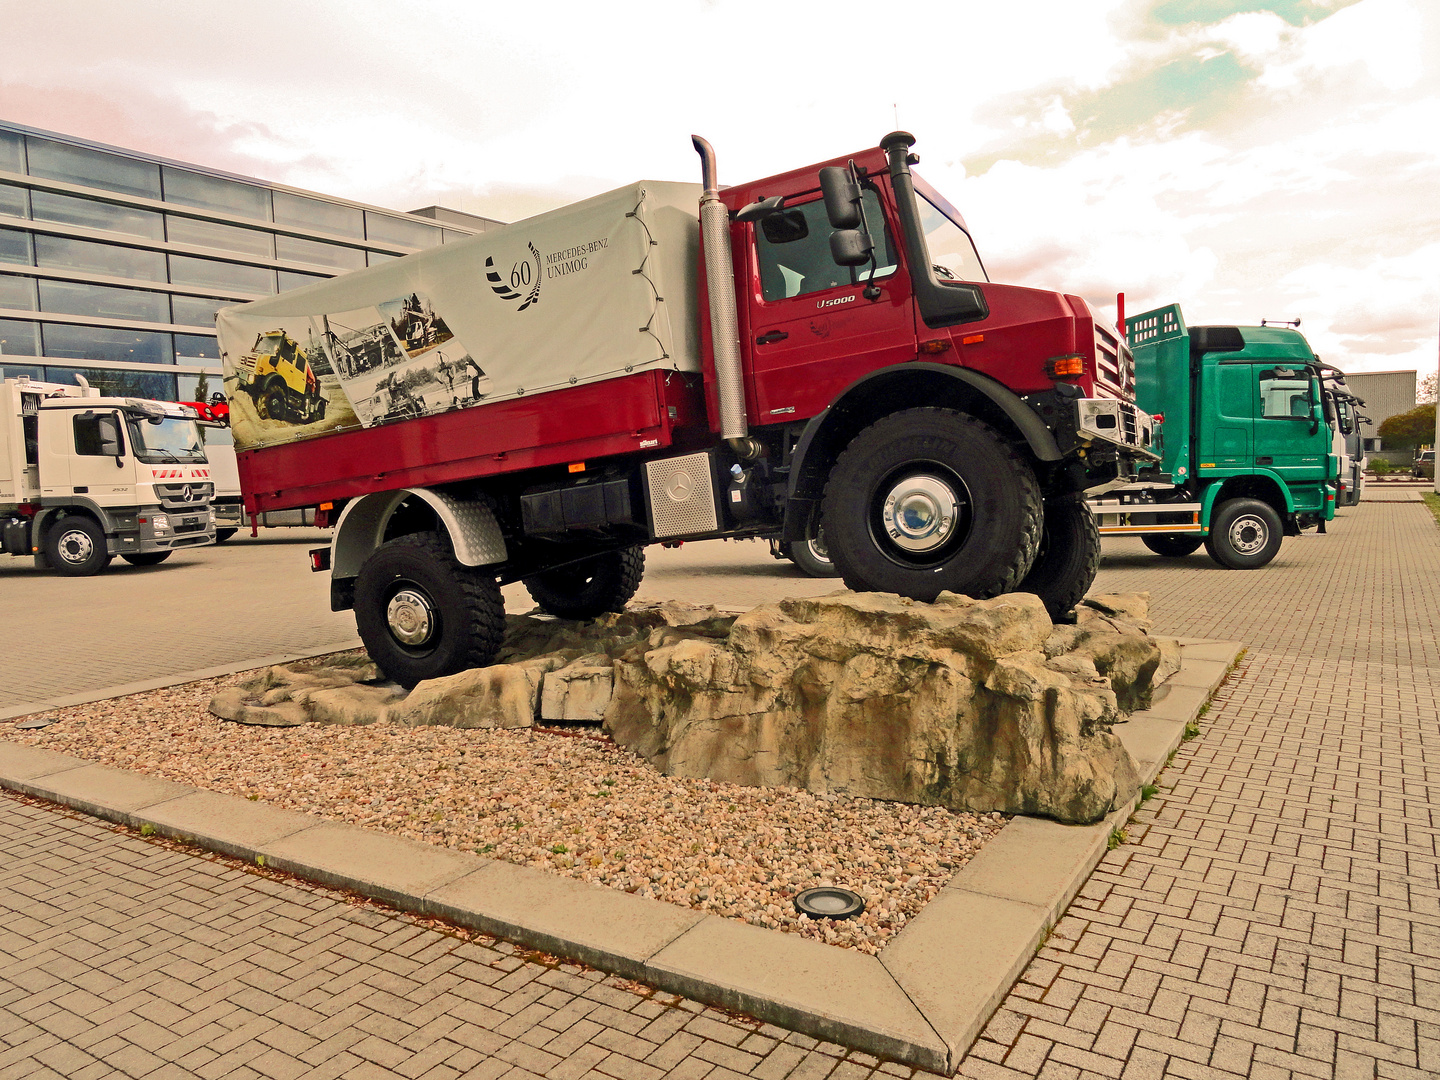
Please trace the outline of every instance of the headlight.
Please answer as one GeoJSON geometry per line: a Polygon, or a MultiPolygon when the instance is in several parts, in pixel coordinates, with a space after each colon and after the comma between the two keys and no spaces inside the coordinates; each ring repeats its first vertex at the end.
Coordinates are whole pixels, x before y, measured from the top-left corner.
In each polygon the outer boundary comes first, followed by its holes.
{"type": "Polygon", "coordinates": [[[213,524],[217,520],[215,512],[212,508],[208,512],[208,520],[213,524]]]}
{"type": "Polygon", "coordinates": [[[167,531],[170,527],[167,515],[157,514],[151,517],[152,528],[156,531],[167,531]]]}

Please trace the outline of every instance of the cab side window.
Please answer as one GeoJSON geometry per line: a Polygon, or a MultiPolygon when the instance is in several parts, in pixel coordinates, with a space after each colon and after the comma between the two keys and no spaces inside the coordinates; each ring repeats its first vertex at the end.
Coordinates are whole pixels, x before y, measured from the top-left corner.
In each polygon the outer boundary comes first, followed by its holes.
{"type": "Polygon", "coordinates": [[[123,453],[118,424],[114,414],[80,414],[73,419],[75,453],[81,456],[117,456],[123,453]]]}
{"type": "Polygon", "coordinates": [[[1261,370],[1259,374],[1259,388],[1262,419],[1311,419],[1313,415],[1313,402],[1309,375],[1302,369],[1275,368],[1261,370]]]}
{"type": "MultiPolygon", "coordinates": [[[[807,294],[829,288],[857,284],[871,278],[871,265],[853,268],[839,266],[832,259],[829,245],[830,227],[822,200],[814,200],[763,219],[755,225],[757,256],[764,300],[773,301],[807,294]]],[[[863,192],[863,203],[878,265],[873,275],[879,279],[893,273],[897,262],[878,196],[872,189],[863,192]]]]}

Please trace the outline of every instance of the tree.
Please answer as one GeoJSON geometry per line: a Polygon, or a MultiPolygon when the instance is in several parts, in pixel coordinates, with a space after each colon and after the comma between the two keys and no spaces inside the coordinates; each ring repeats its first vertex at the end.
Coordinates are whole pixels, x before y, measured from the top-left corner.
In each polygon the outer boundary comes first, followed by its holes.
{"type": "Polygon", "coordinates": [[[1417,403],[1434,403],[1437,399],[1437,382],[1440,382],[1440,372],[1432,372],[1419,380],[1417,388],[1417,403]]]}
{"type": "Polygon", "coordinates": [[[1410,449],[1433,442],[1436,429],[1436,405],[1432,402],[1418,406],[1410,411],[1389,417],[1379,426],[1378,433],[1388,450],[1392,446],[1398,450],[1410,449]]]}

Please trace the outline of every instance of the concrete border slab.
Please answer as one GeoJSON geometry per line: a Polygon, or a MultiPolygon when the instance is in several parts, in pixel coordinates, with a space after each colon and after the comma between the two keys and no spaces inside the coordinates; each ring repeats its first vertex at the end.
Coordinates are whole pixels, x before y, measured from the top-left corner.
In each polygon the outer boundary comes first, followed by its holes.
{"type": "MultiPolygon", "coordinates": [[[[146,826],[206,848],[265,863],[305,878],[352,889],[406,910],[435,915],[708,1003],[737,1009],[803,1033],[935,1072],[952,1073],[999,1003],[1105,852],[1112,829],[1123,826],[1137,803],[1117,807],[1102,824],[1078,827],[1016,817],[972,859],[876,958],[506,863],[157,779],[0,739],[0,785],[134,827],[146,826]]],[[[1182,639],[1182,671],[1155,695],[1155,705],[1114,729],[1140,765],[1142,781],[1152,782],[1242,650],[1240,643],[1182,639]]],[[[172,677],[163,686],[229,672],[217,671],[172,677]]],[[[236,671],[277,661],[273,659],[236,666],[236,671]]]]}

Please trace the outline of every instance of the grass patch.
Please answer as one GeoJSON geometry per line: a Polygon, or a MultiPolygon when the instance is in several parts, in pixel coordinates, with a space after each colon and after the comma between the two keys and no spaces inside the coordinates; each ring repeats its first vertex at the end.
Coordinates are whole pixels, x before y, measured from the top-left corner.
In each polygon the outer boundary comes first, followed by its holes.
{"type": "Polygon", "coordinates": [[[1422,498],[1434,517],[1438,525],[1440,525],[1440,495],[1432,491],[1422,493],[1422,498]]]}
{"type": "Polygon", "coordinates": [[[1160,789],[1157,784],[1144,784],[1141,789],[1141,802],[1142,804],[1152,798],[1159,793],[1160,789]]]}

